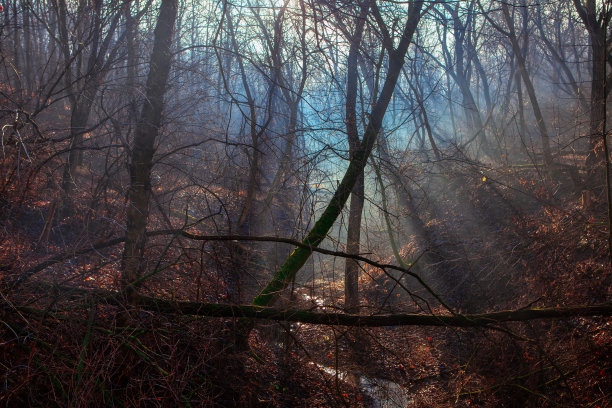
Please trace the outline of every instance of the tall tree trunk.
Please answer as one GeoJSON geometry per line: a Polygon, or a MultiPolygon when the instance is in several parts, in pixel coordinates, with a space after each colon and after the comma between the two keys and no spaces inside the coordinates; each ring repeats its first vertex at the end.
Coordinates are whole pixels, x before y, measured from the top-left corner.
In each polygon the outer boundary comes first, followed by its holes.
{"type": "Polygon", "coordinates": [[[68,158],[64,168],[62,179],[62,214],[67,215],[72,211],[74,198],[73,195],[76,184],[75,175],[76,170],[79,164],[79,159],[81,151],[80,149],[88,124],[89,117],[93,103],[94,98],[98,88],[97,84],[91,84],[91,86],[84,90],[76,100],[72,107],[70,129],[70,149],[68,158]]]}
{"type": "MultiPolygon", "coordinates": [[[[404,63],[405,56],[420,18],[423,1],[419,0],[411,4],[408,18],[397,49],[389,49],[389,66],[386,79],[378,99],[371,113],[369,122],[365,130],[363,139],[357,151],[351,160],[344,176],[328,205],[315,224],[303,241],[306,246],[296,247],[268,284],[253,301],[253,305],[268,306],[275,302],[283,289],[293,280],[297,273],[306,262],[312,253],[312,247],[317,247],[324,239],[344,207],[352,190],[364,168],[374,145],[378,133],[382,126],[383,120],[404,63]]],[[[385,34],[385,44],[393,44],[392,38],[385,34]]]]}
{"type": "MultiPolygon", "coordinates": [[[[554,68],[559,70],[565,77],[565,81],[571,89],[578,100],[578,103],[581,109],[586,112],[588,108],[587,102],[581,88],[579,81],[575,77],[562,53],[562,48],[557,49],[548,38],[543,26],[542,19],[541,5],[537,4],[536,10],[537,14],[534,20],[542,41],[552,56],[556,63],[554,68]]],[[[560,32],[561,18],[554,22],[558,32],[560,32]]],[[[524,14],[527,12],[527,7],[525,7],[524,14]]],[[[526,46],[522,48],[526,51],[526,46]]]]}
{"type": "MultiPolygon", "coordinates": [[[[67,26],[67,12],[65,0],[60,0],[57,9],[60,26],[60,35],[66,68],[65,79],[71,105],[71,119],[70,134],[71,140],[69,156],[64,168],[62,179],[62,188],[63,200],[62,211],[67,216],[72,210],[73,194],[75,183],[75,172],[82,159],[82,144],[94,100],[107,67],[104,67],[104,59],[112,60],[118,48],[113,49],[107,57],[107,53],[121,14],[117,13],[110,24],[106,36],[102,38],[103,25],[102,18],[102,10],[103,2],[99,0],[94,2],[93,19],[93,26],[90,33],[92,37],[91,42],[88,46],[90,50],[84,74],[79,78],[81,70],[78,62],[73,77],[71,68],[73,57],[70,53],[67,26]]],[[[78,51],[79,61],[82,53],[78,51]]],[[[83,9],[82,14],[87,14],[83,9]]]]}
{"type": "Polygon", "coordinates": [[[601,191],[606,182],[603,176],[604,151],[602,141],[605,142],[606,104],[607,93],[606,88],[606,80],[607,48],[606,33],[611,19],[609,7],[604,1],[599,14],[597,10],[597,0],[587,0],[584,6],[580,0],[573,0],[576,9],[589,34],[591,44],[592,66],[590,112],[589,141],[589,150],[586,160],[588,176],[587,187],[601,191]]]}
{"type": "Polygon", "coordinates": [[[461,93],[464,112],[469,130],[469,138],[465,145],[468,145],[477,139],[484,154],[490,157],[495,157],[496,153],[487,137],[485,125],[471,87],[469,73],[474,56],[470,54],[475,50],[473,45],[470,47],[466,46],[466,36],[470,22],[474,18],[473,7],[473,3],[470,3],[467,14],[465,24],[460,17],[460,10],[463,6],[457,3],[454,8],[448,3],[444,3],[444,6],[451,15],[453,20],[453,28],[455,63],[451,63],[452,60],[445,40],[442,43],[443,51],[445,55],[447,70],[457,85],[461,93]]]}
{"type": "Polygon", "coordinates": [[[18,4],[17,0],[12,1],[12,5],[13,45],[13,68],[15,72],[15,81],[14,86],[15,90],[20,97],[24,97],[21,94],[23,87],[23,82],[21,62],[21,49],[20,31],[18,4]]]}
{"type": "MultiPolygon", "coordinates": [[[[260,150],[260,138],[267,127],[267,124],[257,131],[257,112],[255,100],[252,94],[247,75],[236,37],[233,25],[231,12],[229,9],[229,5],[226,1],[225,8],[225,15],[227,21],[231,43],[238,63],[241,79],[245,92],[249,109],[249,125],[252,148],[252,153],[249,157],[249,177],[247,186],[246,197],[239,219],[237,223],[239,233],[246,235],[250,235],[250,225],[252,221],[253,208],[256,189],[260,183],[261,169],[260,150]]],[[[229,91],[227,81],[224,76],[223,79],[227,91],[229,91]]]]}
{"type": "Polygon", "coordinates": [[[32,51],[30,20],[29,5],[24,2],[22,6],[23,36],[23,41],[25,73],[24,77],[25,79],[25,86],[30,94],[34,89],[34,78],[32,65],[36,58],[32,51]]]}
{"type": "Polygon", "coordinates": [[[596,27],[590,32],[592,52],[592,73],[590,115],[589,140],[589,152],[586,161],[587,168],[589,173],[589,178],[594,180],[593,187],[598,188],[602,185],[601,166],[604,158],[602,144],[605,133],[604,127],[606,114],[606,64],[605,55],[606,51],[604,41],[605,31],[596,27]]]}
{"type": "Polygon", "coordinates": [[[155,144],[159,131],[163,107],[163,100],[166,89],[172,58],[171,47],[178,6],[178,0],[162,0],[154,35],[154,41],[149,72],[146,85],[146,97],[135,131],[133,148],[131,152],[130,175],[130,187],[128,193],[127,228],[125,246],[122,262],[123,266],[122,286],[126,293],[128,300],[137,301],[137,286],[143,270],[143,256],[145,244],[151,189],[151,175],[152,161],[155,150],[155,144]]]}
{"type": "MultiPolygon", "coordinates": [[[[430,144],[434,153],[436,160],[441,161],[441,154],[434,139],[433,133],[425,105],[423,94],[423,92],[419,84],[420,82],[418,79],[414,81],[410,80],[407,74],[404,70],[404,75],[410,87],[415,98],[415,101],[419,108],[422,121],[424,127],[430,144]]],[[[416,67],[415,70],[416,73],[416,67]]]]}
{"type": "Polygon", "coordinates": [[[517,59],[518,68],[529,98],[540,134],[543,151],[544,162],[548,167],[552,162],[552,157],[550,145],[550,141],[546,126],[539,104],[532,81],[527,70],[525,58],[522,51],[515,31],[514,24],[509,12],[508,5],[502,2],[502,9],[506,24],[509,30],[508,34],[514,54],[517,59]]]}
{"type": "MultiPolygon", "coordinates": [[[[367,2],[361,6],[356,26],[355,33],[352,37],[347,62],[347,85],[345,111],[345,118],[349,148],[349,159],[353,159],[359,148],[360,143],[357,126],[356,107],[358,80],[358,58],[365,22],[369,8],[367,2]]],[[[364,202],[364,173],[362,169],[351,192],[346,250],[348,254],[360,254],[360,243],[361,221],[364,202]]],[[[357,261],[347,258],[345,262],[345,307],[348,312],[355,313],[359,311],[359,294],[358,287],[359,265],[357,261]]]]}
{"type": "Polygon", "coordinates": [[[125,25],[126,47],[127,60],[126,61],[127,66],[126,69],[126,87],[130,95],[128,114],[135,116],[137,111],[136,104],[136,81],[137,59],[137,53],[136,30],[137,22],[131,11],[132,1],[128,0],[125,3],[125,25]]]}

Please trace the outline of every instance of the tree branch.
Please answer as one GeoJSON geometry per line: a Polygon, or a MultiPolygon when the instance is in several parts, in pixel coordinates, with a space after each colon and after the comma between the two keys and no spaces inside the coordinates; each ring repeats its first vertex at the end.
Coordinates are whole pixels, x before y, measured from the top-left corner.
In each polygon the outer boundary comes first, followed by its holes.
{"type": "MultiPolygon", "coordinates": [[[[387,269],[395,270],[412,277],[416,280],[443,305],[448,308],[439,296],[419,275],[413,272],[409,268],[378,262],[357,254],[348,254],[344,252],[330,250],[311,246],[302,242],[288,238],[264,236],[220,235],[199,235],[190,233],[180,229],[166,229],[168,230],[149,231],[145,234],[148,237],[174,235],[184,237],[196,241],[235,241],[268,242],[285,243],[327,255],[348,258],[363,262],[382,270],[391,278],[398,282],[393,276],[387,273],[387,269]]],[[[47,259],[27,269],[11,282],[7,285],[10,290],[14,290],[29,278],[47,268],[56,264],[78,256],[104,249],[125,242],[125,237],[119,237],[108,241],[97,243],[88,247],[76,249],[71,249],[58,253],[47,259]]]]}

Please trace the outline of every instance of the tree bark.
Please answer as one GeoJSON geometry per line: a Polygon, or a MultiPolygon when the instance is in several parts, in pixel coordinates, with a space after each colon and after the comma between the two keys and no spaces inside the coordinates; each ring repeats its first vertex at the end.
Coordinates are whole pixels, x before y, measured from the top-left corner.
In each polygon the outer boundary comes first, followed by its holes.
{"type": "Polygon", "coordinates": [[[154,311],[179,313],[183,315],[193,315],[223,317],[235,317],[254,318],[315,324],[337,325],[367,327],[398,326],[414,325],[425,326],[472,327],[484,327],[504,322],[564,318],[583,316],[612,316],[612,304],[601,304],[597,305],[534,309],[526,309],[478,314],[432,315],[406,314],[400,313],[396,314],[363,316],[354,314],[334,313],[324,313],[293,309],[283,310],[246,305],[237,306],[221,304],[212,304],[181,302],[172,302],[149,298],[143,298],[143,307],[154,311]]]}
{"type": "Polygon", "coordinates": [[[155,144],[159,131],[163,107],[163,100],[166,89],[172,58],[171,47],[177,11],[178,0],[162,0],[154,35],[154,42],[146,88],[146,98],[135,130],[134,143],[131,153],[130,174],[130,187],[128,192],[127,229],[125,241],[125,247],[122,261],[123,265],[122,286],[129,300],[134,301],[137,297],[136,283],[141,275],[143,267],[143,258],[146,236],[146,228],[148,219],[151,190],[151,175],[152,161],[155,150],[155,144]]]}
{"type": "MultiPolygon", "coordinates": [[[[352,160],[360,147],[360,143],[357,125],[356,106],[358,82],[358,56],[369,6],[366,2],[361,6],[354,34],[350,40],[350,46],[347,64],[347,85],[345,109],[345,119],[349,149],[349,159],[352,160]]],[[[360,238],[362,214],[364,203],[364,173],[362,169],[351,192],[346,250],[348,254],[360,254],[360,238]]],[[[345,309],[352,314],[359,311],[359,287],[358,280],[360,267],[358,261],[351,259],[345,259],[345,309]]]]}
{"type": "MultiPolygon", "coordinates": [[[[262,319],[313,324],[336,325],[366,327],[411,326],[481,327],[496,328],[495,324],[507,322],[522,322],[541,319],[564,319],[580,317],[612,316],[612,307],[610,303],[510,310],[476,314],[414,314],[406,313],[363,315],[340,313],[327,313],[296,309],[279,309],[247,305],[237,305],[191,302],[178,302],[164,299],[142,296],[140,306],[154,312],[197,316],[214,317],[262,319]]],[[[39,287],[46,289],[52,288],[74,296],[86,296],[99,299],[109,304],[121,305],[120,292],[72,287],[40,284],[39,287]]],[[[17,306],[18,311],[35,316],[49,317],[49,311],[27,307],[17,306]]],[[[15,306],[10,306],[13,311],[15,306]]]]}
{"type": "Polygon", "coordinates": [[[607,54],[606,33],[610,19],[610,11],[605,9],[605,1],[599,16],[596,9],[598,3],[594,0],[587,0],[584,6],[580,0],[573,0],[576,9],[589,34],[592,56],[592,67],[590,109],[589,144],[589,151],[586,159],[587,173],[588,171],[587,188],[601,190],[605,182],[603,176],[604,172],[602,166],[604,162],[603,142],[606,134],[605,126],[606,118],[606,74],[607,54]]]}

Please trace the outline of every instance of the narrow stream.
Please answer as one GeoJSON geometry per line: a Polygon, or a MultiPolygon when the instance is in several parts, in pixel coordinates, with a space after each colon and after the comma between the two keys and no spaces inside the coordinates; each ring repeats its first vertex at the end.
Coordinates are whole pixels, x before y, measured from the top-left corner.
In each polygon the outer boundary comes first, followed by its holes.
{"type": "MultiPolygon", "coordinates": [[[[328,367],[312,362],[310,364],[316,365],[319,369],[328,374],[333,376],[337,375],[339,380],[359,388],[360,391],[372,398],[374,408],[403,408],[415,402],[404,389],[398,384],[394,382],[380,378],[371,377],[355,372],[348,372],[340,371],[332,367],[328,367]]],[[[324,306],[324,301],[320,297],[314,296],[312,297],[307,294],[302,294],[302,298],[320,307],[324,306]]]]}
{"type": "Polygon", "coordinates": [[[338,371],[332,367],[328,367],[316,364],[318,368],[328,374],[335,376],[337,375],[339,380],[359,387],[360,391],[370,396],[374,402],[374,408],[404,408],[414,402],[407,392],[398,384],[394,382],[380,378],[370,377],[356,373],[338,371]]]}

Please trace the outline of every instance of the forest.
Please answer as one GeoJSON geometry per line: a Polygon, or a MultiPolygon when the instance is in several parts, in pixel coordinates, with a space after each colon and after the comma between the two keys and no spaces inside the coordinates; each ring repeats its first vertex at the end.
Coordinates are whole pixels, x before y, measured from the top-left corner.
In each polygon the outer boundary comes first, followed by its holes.
{"type": "Polygon", "coordinates": [[[607,117],[612,81],[612,3],[602,0],[2,0],[0,8],[0,407],[612,407],[612,197],[607,117]]]}

